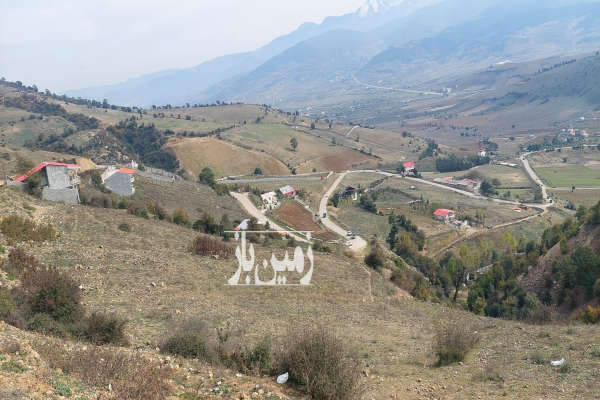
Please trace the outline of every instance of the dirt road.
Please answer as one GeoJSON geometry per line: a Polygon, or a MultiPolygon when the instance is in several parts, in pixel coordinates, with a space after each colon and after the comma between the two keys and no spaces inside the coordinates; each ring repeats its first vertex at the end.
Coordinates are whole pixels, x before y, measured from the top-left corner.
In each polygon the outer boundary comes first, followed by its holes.
{"type": "Polygon", "coordinates": [[[298,235],[290,233],[290,229],[285,229],[280,226],[276,223],[265,216],[252,202],[248,197],[248,193],[242,193],[230,192],[231,196],[237,200],[250,216],[256,218],[259,223],[264,224],[269,223],[270,229],[275,231],[282,232],[286,232],[297,241],[305,243],[309,243],[309,241],[302,237],[298,235]]]}
{"type": "MultiPolygon", "coordinates": [[[[324,226],[331,231],[345,238],[347,237],[347,231],[335,223],[327,216],[323,218],[323,215],[327,213],[327,206],[328,200],[339,184],[349,172],[343,172],[335,180],[321,199],[319,207],[319,216],[324,226]]],[[[353,252],[358,253],[362,252],[366,248],[367,244],[366,240],[356,235],[354,239],[347,238],[351,244],[349,247],[353,252]]]]}

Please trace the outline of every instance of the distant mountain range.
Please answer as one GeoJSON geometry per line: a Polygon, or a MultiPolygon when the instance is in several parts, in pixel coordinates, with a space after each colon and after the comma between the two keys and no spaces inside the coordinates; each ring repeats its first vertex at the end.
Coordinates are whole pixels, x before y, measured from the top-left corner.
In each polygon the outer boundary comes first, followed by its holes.
{"type": "Polygon", "coordinates": [[[148,106],[153,105],[213,102],[217,100],[271,104],[283,108],[300,107],[323,101],[335,103],[337,97],[360,89],[359,83],[373,85],[434,90],[443,89],[431,85],[442,77],[456,77],[501,61],[519,62],[552,56],[589,52],[600,49],[600,0],[417,0],[370,0],[355,13],[327,18],[320,24],[306,23],[290,34],[279,37],[256,51],[223,56],[188,69],[170,70],[143,76],[113,85],[68,91],[69,95],[101,100],[105,98],[115,104],[148,106]]]}

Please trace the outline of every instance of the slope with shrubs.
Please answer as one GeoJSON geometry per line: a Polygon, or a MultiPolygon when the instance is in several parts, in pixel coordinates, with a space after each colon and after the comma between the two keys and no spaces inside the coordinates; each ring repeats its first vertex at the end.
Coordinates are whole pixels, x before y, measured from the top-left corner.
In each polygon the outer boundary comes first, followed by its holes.
{"type": "MultiPolygon", "coordinates": [[[[12,190],[1,190],[0,207],[23,216],[32,214],[37,223],[54,225],[58,235],[55,241],[29,245],[28,252],[45,265],[58,268],[81,286],[82,303],[88,313],[99,311],[127,318],[125,333],[132,346],[156,360],[166,360],[174,366],[178,384],[172,393],[197,398],[215,396],[214,390],[239,390],[226,395],[233,397],[259,383],[266,399],[269,391],[299,398],[310,392],[314,398],[336,398],[314,395],[332,381],[320,382],[321,373],[312,380],[313,373],[327,368],[315,361],[303,364],[297,355],[289,365],[272,362],[268,377],[234,377],[241,369],[266,371],[266,344],[270,339],[273,362],[286,350],[312,361],[311,349],[324,354],[317,338],[291,346],[288,330],[308,325],[325,326],[334,336],[323,336],[322,343],[343,342],[344,355],[341,366],[359,359],[360,373],[359,387],[364,389],[364,398],[415,398],[432,397],[449,399],[481,396],[522,398],[539,397],[553,393],[558,381],[566,397],[593,398],[595,388],[579,383],[593,380],[598,359],[593,346],[599,341],[597,328],[585,325],[563,326],[557,325],[535,326],[516,321],[491,319],[432,302],[399,300],[394,297],[394,285],[381,274],[367,272],[362,261],[333,254],[315,253],[312,285],[308,287],[234,287],[225,285],[237,268],[236,259],[197,255],[189,251],[189,246],[196,233],[188,228],[163,221],[136,217],[124,210],[50,204],[12,190]],[[206,344],[207,354],[221,353],[224,357],[199,361],[179,355],[157,354],[164,340],[177,334],[176,327],[188,320],[201,320],[208,330],[188,340],[194,347],[199,337],[206,344]],[[469,336],[476,335],[476,339],[460,345],[461,362],[436,368],[446,349],[436,354],[434,342],[448,343],[452,355],[456,335],[438,333],[438,321],[461,321],[469,336]],[[546,363],[538,367],[532,360],[567,358],[571,369],[560,372],[546,363]],[[273,376],[286,372],[291,376],[288,384],[278,387],[273,376]],[[211,364],[212,373],[191,373],[187,368],[206,371],[211,364]],[[129,233],[118,228],[124,222],[132,228],[129,233]],[[219,366],[228,367],[230,372],[221,375],[219,366]],[[24,207],[24,202],[37,210],[33,213],[24,207]],[[494,370],[489,380],[481,373],[494,370]],[[304,365],[311,368],[303,375],[304,365]]],[[[109,380],[88,380],[82,369],[62,367],[58,356],[55,366],[86,385],[101,381],[108,387],[109,380]]],[[[269,247],[254,243],[256,260],[270,259],[272,253],[282,259],[286,249],[269,247]]],[[[9,252],[13,249],[1,235],[2,246],[9,252]]],[[[260,270],[262,280],[268,278],[269,271],[260,270]]],[[[342,375],[339,386],[349,387],[342,375]]]]}

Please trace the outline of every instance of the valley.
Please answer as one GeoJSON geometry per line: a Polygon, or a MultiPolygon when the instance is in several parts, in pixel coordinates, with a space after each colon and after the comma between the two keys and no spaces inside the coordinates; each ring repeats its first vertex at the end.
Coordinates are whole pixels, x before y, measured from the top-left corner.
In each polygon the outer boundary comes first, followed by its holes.
{"type": "MultiPolygon", "coordinates": [[[[239,45],[237,36],[254,37],[267,25],[245,33],[236,25],[210,43],[174,28],[191,22],[208,30],[207,16],[214,12],[183,3],[167,12],[160,2],[126,17],[127,3],[83,19],[75,42],[88,43],[102,58],[113,45],[115,66],[125,69],[148,33],[169,68],[108,85],[54,92],[32,84],[0,77],[0,399],[250,400],[485,399],[600,399],[600,79],[600,1],[592,0],[505,1],[493,0],[368,0],[357,11],[308,23],[251,50],[210,59],[203,54],[212,46],[239,45]],[[119,43],[92,40],[96,18],[128,24],[122,39],[131,55],[117,53],[119,43]],[[184,38],[197,40],[181,51],[188,55],[187,68],[164,48],[164,39],[176,50],[184,38]],[[205,61],[192,67],[192,53],[205,61]]],[[[81,52],[71,51],[73,82],[86,74],[81,52]]],[[[218,4],[227,10],[226,26],[236,20],[233,6],[218,4]]],[[[35,33],[30,23],[31,37],[18,37],[25,53],[35,33]]],[[[266,15],[283,5],[255,6],[266,15]]]]}

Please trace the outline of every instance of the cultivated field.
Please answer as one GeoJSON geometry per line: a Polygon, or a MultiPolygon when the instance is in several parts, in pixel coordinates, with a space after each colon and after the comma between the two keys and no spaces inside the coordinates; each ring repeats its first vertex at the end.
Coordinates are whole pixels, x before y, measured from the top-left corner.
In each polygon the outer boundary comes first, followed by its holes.
{"type": "Polygon", "coordinates": [[[275,217],[280,221],[296,230],[303,231],[314,231],[313,236],[323,240],[334,240],[338,236],[326,230],[314,221],[315,218],[311,212],[295,201],[284,201],[280,207],[276,210],[274,212],[275,217]]]}
{"type": "Polygon", "coordinates": [[[592,169],[584,166],[576,165],[566,165],[562,166],[540,167],[535,167],[535,170],[539,177],[545,181],[550,187],[561,187],[566,188],[571,186],[588,187],[600,187],[600,168],[592,169]]]}
{"type": "Polygon", "coordinates": [[[225,141],[212,138],[190,138],[173,140],[167,144],[174,151],[182,166],[193,176],[197,176],[204,167],[211,167],[217,176],[222,176],[250,174],[258,167],[262,169],[263,173],[269,175],[284,175],[289,174],[288,168],[278,160],[267,154],[249,150],[239,147],[225,141]]]}
{"type": "Polygon", "coordinates": [[[592,190],[576,189],[572,192],[570,188],[564,189],[554,189],[551,191],[554,196],[566,203],[570,201],[576,205],[583,205],[587,207],[593,206],[599,201],[600,197],[600,187],[599,187],[592,190]]]}

